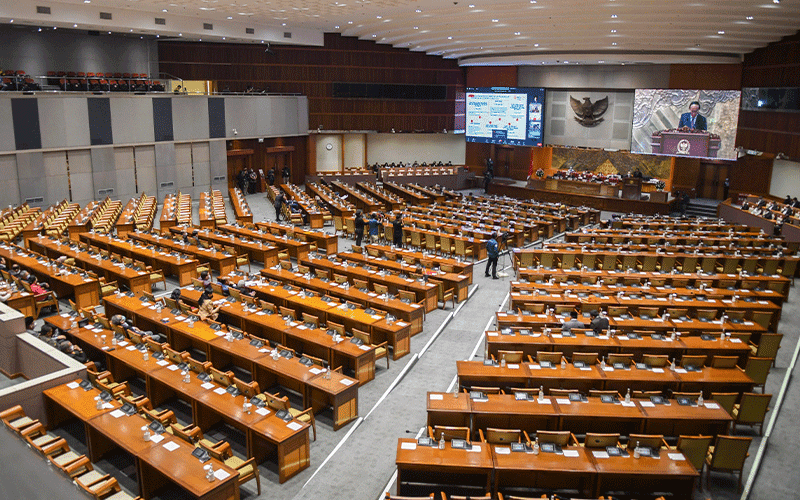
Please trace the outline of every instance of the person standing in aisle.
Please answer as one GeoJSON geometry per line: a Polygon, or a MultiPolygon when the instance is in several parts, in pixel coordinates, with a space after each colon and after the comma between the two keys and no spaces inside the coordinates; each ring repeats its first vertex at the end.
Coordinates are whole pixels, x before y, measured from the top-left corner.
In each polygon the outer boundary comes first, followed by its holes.
{"type": "Polygon", "coordinates": [[[364,234],[365,222],[360,208],[356,213],[355,218],[354,225],[356,244],[356,246],[361,246],[362,239],[364,234]]]}
{"type": "Polygon", "coordinates": [[[392,223],[393,229],[393,245],[396,247],[403,247],[403,229],[404,225],[402,219],[402,213],[398,213],[395,219],[392,223]]]}
{"type": "Polygon", "coordinates": [[[485,271],[485,277],[490,277],[489,271],[491,266],[492,271],[491,275],[492,279],[498,279],[497,274],[497,266],[499,254],[499,248],[498,243],[496,239],[496,235],[492,234],[487,244],[487,263],[485,271]]]}
{"type": "Polygon", "coordinates": [[[291,173],[289,168],[288,165],[285,165],[282,170],[283,183],[285,184],[289,184],[290,182],[291,173]]]}

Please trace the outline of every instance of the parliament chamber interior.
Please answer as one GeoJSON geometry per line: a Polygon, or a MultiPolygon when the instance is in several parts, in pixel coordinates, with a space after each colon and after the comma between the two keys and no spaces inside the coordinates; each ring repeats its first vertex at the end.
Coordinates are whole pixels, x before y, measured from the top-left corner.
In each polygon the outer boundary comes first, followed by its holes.
{"type": "Polygon", "coordinates": [[[659,7],[613,0],[576,4],[513,0],[502,2],[328,2],[272,0],[241,3],[20,2],[0,9],[0,320],[1,486],[4,498],[126,500],[141,499],[592,500],[708,500],[793,498],[800,386],[791,380],[800,351],[796,279],[800,274],[800,76],[800,12],[796,0],[736,0],[720,5],[662,2],[659,7]]]}

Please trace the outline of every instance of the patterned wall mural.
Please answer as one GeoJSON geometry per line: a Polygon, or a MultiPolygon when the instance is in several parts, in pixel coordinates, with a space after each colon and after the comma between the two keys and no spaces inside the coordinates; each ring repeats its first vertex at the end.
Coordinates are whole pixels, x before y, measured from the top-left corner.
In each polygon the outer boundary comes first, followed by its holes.
{"type": "Polygon", "coordinates": [[[552,169],[563,170],[571,169],[578,171],[588,171],[607,175],[614,174],[623,175],[634,172],[638,167],[646,177],[656,177],[664,180],[669,179],[670,174],[671,158],[663,156],[645,155],[632,154],[627,152],[615,152],[603,150],[553,147],[552,169]]]}

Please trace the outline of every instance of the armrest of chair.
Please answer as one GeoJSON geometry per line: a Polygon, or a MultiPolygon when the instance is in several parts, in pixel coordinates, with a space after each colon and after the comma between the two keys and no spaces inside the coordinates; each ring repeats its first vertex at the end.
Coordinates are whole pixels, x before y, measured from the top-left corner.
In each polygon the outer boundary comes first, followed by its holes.
{"type": "Polygon", "coordinates": [[[29,425],[19,431],[19,433],[24,439],[30,434],[35,431],[40,430],[44,431],[45,429],[44,425],[38,420],[33,420],[29,425]]]}
{"type": "Polygon", "coordinates": [[[383,348],[387,350],[388,353],[388,341],[385,341],[379,344],[373,344],[373,347],[377,349],[382,347],[383,348]]]}
{"type": "Polygon", "coordinates": [[[112,382],[114,381],[113,376],[110,371],[106,370],[96,374],[95,378],[99,381],[103,381],[106,380],[112,382]]]}
{"type": "MultiPolygon", "coordinates": [[[[530,363],[535,363],[535,360],[533,359],[531,355],[527,355],[528,361],[530,363]]],[[[492,359],[494,359],[493,356],[492,359]]]]}
{"type": "Polygon", "coordinates": [[[16,405],[1,412],[0,413],[0,419],[5,420],[3,421],[8,421],[23,417],[26,415],[23,409],[20,405],[16,405]]]}
{"type": "Polygon", "coordinates": [[[172,410],[167,409],[159,412],[154,411],[149,413],[151,417],[159,422],[163,425],[167,425],[173,422],[177,421],[175,416],[172,410]]]}
{"type": "Polygon", "coordinates": [[[218,460],[225,462],[224,461],[226,457],[232,456],[232,453],[230,445],[227,441],[219,441],[210,447],[205,445],[201,442],[200,446],[208,451],[210,455],[211,455],[218,460]]]}
{"type": "Polygon", "coordinates": [[[481,443],[486,443],[485,437],[482,429],[479,429],[479,438],[481,443]]]}
{"type": "Polygon", "coordinates": [[[573,434],[575,433],[570,433],[570,441],[576,446],[580,446],[580,444],[575,435],[573,434]]]}
{"type": "Polygon", "coordinates": [[[92,470],[92,465],[90,459],[84,455],[62,469],[70,478],[74,478],[77,474],[86,470],[92,470]]]}
{"type": "Polygon", "coordinates": [[[331,370],[332,372],[341,373],[339,374],[343,373],[343,369],[341,365],[331,370]]]}
{"type": "Polygon", "coordinates": [[[116,478],[107,475],[90,485],[83,485],[78,483],[79,487],[95,498],[102,498],[113,492],[119,492],[121,489],[116,478]]]}

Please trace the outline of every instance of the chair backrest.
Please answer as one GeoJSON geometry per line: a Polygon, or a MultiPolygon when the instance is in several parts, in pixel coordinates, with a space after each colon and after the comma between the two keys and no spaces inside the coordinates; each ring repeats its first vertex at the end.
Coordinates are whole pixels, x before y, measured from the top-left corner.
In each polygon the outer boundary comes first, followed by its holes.
{"type": "Polygon", "coordinates": [[[748,451],[752,438],[746,437],[739,437],[723,435],[719,435],[716,440],[714,451],[709,464],[710,468],[715,470],[734,471],[741,471],[748,454],[748,451]]]}
{"type": "Polygon", "coordinates": [[[362,341],[366,345],[368,346],[372,344],[371,339],[371,335],[368,333],[358,329],[354,328],[353,327],[352,332],[354,337],[362,341]]]}
{"type": "Polygon", "coordinates": [[[485,438],[485,442],[493,444],[517,443],[522,441],[522,431],[518,429],[509,429],[487,428],[485,432],[481,435],[485,438]]]}
{"type": "Polygon", "coordinates": [[[551,363],[560,363],[562,358],[563,354],[562,352],[558,352],[538,351],[536,354],[536,358],[537,362],[541,363],[543,361],[548,361],[551,363]]]}
{"type": "Polygon", "coordinates": [[[281,398],[279,395],[271,394],[266,392],[262,395],[265,399],[265,401],[270,408],[276,411],[285,410],[283,411],[287,411],[291,408],[288,401],[288,397],[285,396],[281,398]]]}
{"type": "Polygon", "coordinates": [[[536,435],[540,444],[545,443],[553,443],[561,446],[565,446],[569,445],[572,437],[572,434],[568,431],[541,431],[537,431],[536,435]]]}
{"type": "Polygon", "coordinates": [[[695,436],[682,436],[678,438],[676,449],[682,452],[689,462],[698,470],[702,469],[710,444],[714,436],[705,436],[701,435],[695,436]]]}
{"type": "Polygon", "coordinates": [[[627,353],[609,353],[607,357],[607,362],[612,365],[616,363],[623,363],[629,366],[633,360],[633,354],[627,353]]]}
{"type": "Polygon", "coordinates": [[[711,366],[715,368],[725,368],[729,369],[731,368],[735,368],[738,360],[738,356],[723,356],[715,355],[712,359],[711,366]]]}
{"type": "Polygon", "coordinates": [[[224,372],[216,368],[212,367],[210,369],[210,373],[213,381],[225,387],[233,384],[234,377],[232,372],[224,372]]]}
{"type": "Polygon", "coordinates": [[[470,440],[470,432],[468,427],[446,426],[435,425],[432,430],[432,438],[438,441],[442,439],[449,441],[453,439],[459,439],[470,440]]]}
{"type": "Polygon", "coordinates": [[[234,376],[233,381],[236,387],[245,397],[249,399],[254,397],[260,392],[258,383],[257,381],[253,381],[249,383],[243,381],[235,377],[234,376]]]}
{"type": "Polygon", "coordinates": [[[513,363],[520,363],[523,359],[523,351],[512,351],[498,350],[498,357],[501,359],[505,359],[506,362],[513,363]]]}
{"type": "Polygon", "coordinates": [[[770,394],[745,393],[742,394],[738,412],[735,419],[736,423],[763,423],[772,395],[770,394]]]}
{"type": "Polygon", "coordinates": [[[664,355],[644,354],[642,357],[642,362],[650,367],[666,367],[669,363],[668,355],[664,355]]]}
{"type": "Polygon", "coordinates": [[[183,363],[190,355],[186,352],[179,352],[169,347],[165,347],[164,352],[166,356],[172,363],[177,364],[183,363]]]}
{"type": "Polygon", "coordinates": [[[705,364],[708,355],[683,355],[681,359],[681,366],[684,367],[690,366],[699,367],[703,367],[705,364]]]}
{"type": "Polygon", "coordinates": [[[603,434],[593,433],[586,433],[584,441],[584,446],[587,448],[605,448],[609,446],[615,446],[619,443],[620,434],[616,433],[603,434]]]}
{"type": "Polygon", "coordinates": [[[186,358],[186,362],[189,366],[190,370],[196,373],[207,373],[211,363],[205,362],[200,362],[190,357],[186,358]]]}
{"type": "Polygon", "coordinates": [[[663,435],[629,434],[628,449],[632,449],[638,445],[653,448],[661,448],[662,446],[666,446],[663,435]]]}
{"type": "Polygon", "coordinates": [[[751,356],[748,360],[747,364],[745,368],[745,372],[754,382],[756,386],[765,384],[773,361],[771,358],[763,358],[751,356]]]}
{"type": "Polygon", "coordinates": [[[755,355],[758,357],[775,358],[779,349],[783,334],[777,333],[762,333],[759,340],[755,355]]]}
{"type": "Polygon", "coordinates": [[[739,398],[739,393],[715,393],[711,392],[710,399],[716,402],[724,409],[731,415],[735,404],[739,398]]]}
{"type": "Polygon", "coordinates": [[[593,365],[597,362],[599,354],[592,352],[573,352],[572,357],[572,363],[581,362],[587,365],[593,365]]]}

